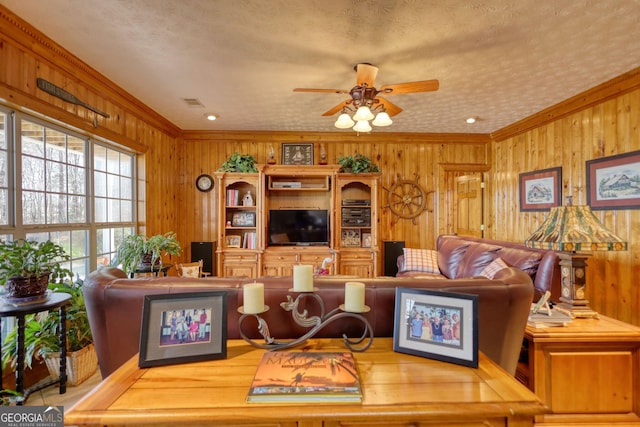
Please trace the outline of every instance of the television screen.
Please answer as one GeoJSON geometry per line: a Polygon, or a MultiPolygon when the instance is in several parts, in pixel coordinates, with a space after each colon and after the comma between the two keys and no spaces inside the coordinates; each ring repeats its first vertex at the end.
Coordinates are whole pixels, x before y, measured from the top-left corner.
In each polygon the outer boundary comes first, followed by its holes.
{"type": "Polygon", "coordinates": [[[268,229],[269,235],[269,245],[329,245],[329,231],[328,210],[291,209],[285,210],[270,210],[268,229]]]}

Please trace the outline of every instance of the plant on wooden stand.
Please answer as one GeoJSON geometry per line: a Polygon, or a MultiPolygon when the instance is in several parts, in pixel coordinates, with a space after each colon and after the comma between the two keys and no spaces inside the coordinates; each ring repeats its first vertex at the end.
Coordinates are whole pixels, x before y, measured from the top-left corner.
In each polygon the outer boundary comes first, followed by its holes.
{"type": "Polygon", "coordinates": [[[160,270],[162,267],[162,255],[179,255],[182,250],[174,232],[168,232],[149,237],[139,234],[130,235],[125,237],[118,248],[116,257],[111,264],[114,266],[122,265],[122,269],[130,276],[136,269],[147,268],[151,271],[160,270]]]}
{"type": "Polygon", "coordinates": [[[49,281],[61,280],[71,272],[64,268],[60,263],[68,261],[69,257],[61,246],[49,241],[39,242],[31,240],[18,239],[12,242],[0,241],[0,285],[4,285],[7,298],[23,298],[43,296],[46,292],[49,281]]]}

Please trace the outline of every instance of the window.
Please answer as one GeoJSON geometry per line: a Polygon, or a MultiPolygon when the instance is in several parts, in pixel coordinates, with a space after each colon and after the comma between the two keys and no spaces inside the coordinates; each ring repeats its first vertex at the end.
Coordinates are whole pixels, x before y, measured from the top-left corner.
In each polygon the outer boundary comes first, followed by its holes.
{"type": "Polygon", "coordinates": [[[11,132],[14,114],[0,106],[0,239],[10,240],[20,238],[39,241],[50,240],[62,246],[72,258],[67,267],[73,271],[75,279],[84,279],[89,272],[110,262],[123,236],[134,232],[136,224],[135,205],[135,156],[106,143],[95,141],[67,129],[15,111],[15,135],[11,132]],[[14,164],[17,178],[14,186],[12,168],[14,164]],[[20,213],[14,216],[13,211],[20,213]]]}
{"type": "Polygon", "coordinates": [[[10,210],[8,186],[9,186],[9,166],[8,145],[10,126],[8,114],[2,110],[0,110],[0,227],[9,225],[9,214],[10,210]]]}

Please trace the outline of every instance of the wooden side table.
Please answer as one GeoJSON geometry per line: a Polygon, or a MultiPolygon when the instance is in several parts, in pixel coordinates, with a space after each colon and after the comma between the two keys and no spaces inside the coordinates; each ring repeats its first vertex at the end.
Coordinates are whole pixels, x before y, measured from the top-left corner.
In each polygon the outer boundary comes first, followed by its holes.
{"type": "MultiPolygon", "coordinates": [[[[18,404],[23,404],[31,393],[57,383],[59,383],[60,394],[66,394],[66,306],[70,304],[71,295],[67,293],[52,293],[46,301],[21,304],[11,304],[2,302],[0,305],[0,331],[2,327],[2,318],[7,317],[16,317],[17,321],[17,337],[16,384],[16,391],[22,395],[24,399],[18,404]],[[59,319],[60,374],[59,378],[27,389],[24,388],[25,350],[25,318],[27,315],[46,311],[58,309],[60,314],[59,319]]],[[[3,389],[2,384],[2,379],[0,374],[0,390],[3,389]]],[[[0,361],[2,357],[0,345],[0,361]]]]}
{"type": "Polygon", "coordinates": [[[517,368],[516,377],[527,386],[551,409],[552,413],[536,416],[536,426],[553,425],[592,425],[623,426],[640,425],[640,328],[601,315],[599,319],[575,319],[565,327],[535,328],[528,325],[525,331],[525,344],[527,350],[517,368]]]}

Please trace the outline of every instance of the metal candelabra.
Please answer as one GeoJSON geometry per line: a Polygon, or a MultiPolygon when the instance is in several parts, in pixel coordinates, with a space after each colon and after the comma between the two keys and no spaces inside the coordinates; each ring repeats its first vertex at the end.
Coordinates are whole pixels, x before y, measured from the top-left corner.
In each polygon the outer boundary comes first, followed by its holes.
{"type": "MultiPolygon", "coordinates": [[[[313,292],[302,292],[294,299],[287,294],[287,300],[279,305],[286,311],[292,311],[292,317],[296,324],[309,329],[305,334],[298,338],[288,341],[278,341],[270,335],[268,324],[260,315],[270,309],[265,305],[262,313],[244,313],[243,306],[237,309],[242,314],[239,319],[239,331],[242,338],[255,347],[270,350],[280,350],[294,347],[303,343],[314,336],[327,325],[337,320],[349,317],[361,321],[365,329],[359,338],[350,338],[343,334],[344,345],[353,352],[362,352],[368,349],[373,341],[373,330],[370,324],[364,316],[355,312],[345,311],[344,304],[324,315],[324,302],[318,294],[313,292]],[[259,343],[248,337],[243,330],[243,322],[248,316],[256,319],[258,323],[258,332],[263,336],[265,343],[259,343]],[[314,298],[320,306],[320,316],[308,316],[307,310],[299,311],[298,305],[304,298],[314,298]]],[[[369,306],[364,306],[363,312],[369,312],[369,306]]]]}

